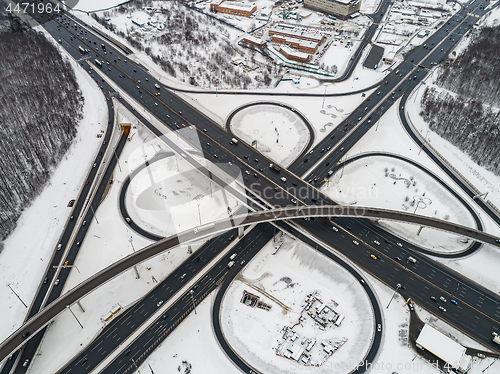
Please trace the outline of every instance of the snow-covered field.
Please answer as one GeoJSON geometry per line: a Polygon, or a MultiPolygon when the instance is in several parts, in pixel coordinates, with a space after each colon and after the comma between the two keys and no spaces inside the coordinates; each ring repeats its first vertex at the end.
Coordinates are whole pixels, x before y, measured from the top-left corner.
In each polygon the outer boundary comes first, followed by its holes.
{"type": "Polygon", "coordinates": [[[298,115],[290,110],[279,106],[271,105],[255,105],[241,110],[233,117],[230,124],[232,132],[247,143],[250,144],[256,139],[257,143],[256,148],[268,158],[284,166],[290,165],[302,152],[310,139],[309,129],[298,115]]]}
{"type": "Polygon", "coordinates": [[[342,373],[352,370],[355,365],[363,359],[369,349],[374,331],[373,312],[368,298],[359,281],[340,266],[325,259],[325,257],[299,242],[287,237],[276,255],[272,255],[274,247],[271,241],[260,252],[245,268],[228,290],[224,298],[221,314],[221,326],[228,342],[244,360],[261,372],[270,373],[278,373],[290,371],[300,364],[276,355],[277,340],[281,341],[282,327],[297,324],[306,295],[314,291],[319,292],[319,297],[345,318],[340,327],[328,328],[323,331],[304,322],[302,326],[296,326],[293,330],[301,336],[317,339],[317,344],[326,339],[347,338],[347,342],[340,348],[320,367],[314,370],[318,373],[342,373]],[[239,302],[244,290],[253,293],[272,306],[270,311],[250,307],[239,302]],[[335,371],[335,364],[339,365],[335,371]]]}
{"type": "MultiPolygon", "coordinates": [[[[420,214],[424,216],[442,219],[468,226],[474,227],[475,223],[471,215],[462,204],[434,179],[422,170],[401,160],[380,156],[375,156],[355,161],[340,169],[329,178],[329,183],[325,184],[324,192],[333,199],[347,205],[371,206],[381,208],[420,214]]],[[[383,222],[404,237],[437,252],[451,252],[467,248],[469,244],[462,243],[459,236],[426,228],[417,236],[418,226],[393,222],[383,222]]]]}

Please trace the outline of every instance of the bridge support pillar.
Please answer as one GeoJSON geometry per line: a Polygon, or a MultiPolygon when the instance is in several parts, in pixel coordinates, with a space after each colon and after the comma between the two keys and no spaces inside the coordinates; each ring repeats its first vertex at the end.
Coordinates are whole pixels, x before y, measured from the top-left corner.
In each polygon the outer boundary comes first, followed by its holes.
{"type": "Polygon", "coordinates": [[[420,234],[423,228],[423,226],[420,226],[417,232],[417,236],[420,234]]]}
{"type": "Polygon", "coordinates": [[[136,279],[140,279],[140,277],[137,267],[138,266],[134,266],[134,268],[136,275],[136,279]]]}
{"type": "Polygon", "coordinates": [[[242,226],[238,227],[238,238],[239,238],[243,237],[244,233],[244,228],[245,227],[242,226]]]}

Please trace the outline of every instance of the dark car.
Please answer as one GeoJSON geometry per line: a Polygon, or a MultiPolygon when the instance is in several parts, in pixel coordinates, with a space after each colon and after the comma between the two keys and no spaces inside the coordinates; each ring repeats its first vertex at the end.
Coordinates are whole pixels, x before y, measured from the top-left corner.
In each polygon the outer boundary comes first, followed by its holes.
{"type": "Polygon", "coordinates": [[[26,332],[22,335],[23,340],[24,339],[27,338],[30,334],[30,332],[28,331],[26,332]]]}

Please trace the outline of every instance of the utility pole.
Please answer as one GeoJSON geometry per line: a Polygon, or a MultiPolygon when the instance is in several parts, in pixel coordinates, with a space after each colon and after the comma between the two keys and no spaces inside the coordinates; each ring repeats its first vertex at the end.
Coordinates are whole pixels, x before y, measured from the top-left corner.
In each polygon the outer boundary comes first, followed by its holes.
{"type": "Polygon", "coordinates": [[[17,293],[14,291],[10,285],[11,284],[7,284],[7,285],[16,296],[26,308],[28,308],[27,306],[17,293]]]}
{"type": "Polygon", "coordinates": [[[82,329],[84,328],[83,326],[78,319],[71,309],[69,305],[65,307],[71,312],[71,313],[74,317],[82,329]]]}

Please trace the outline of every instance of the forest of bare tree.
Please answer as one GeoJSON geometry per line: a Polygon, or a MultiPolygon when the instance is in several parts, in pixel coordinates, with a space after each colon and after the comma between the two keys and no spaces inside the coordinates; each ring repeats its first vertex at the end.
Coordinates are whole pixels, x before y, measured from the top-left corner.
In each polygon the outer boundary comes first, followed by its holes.
{"type": "Polygon", "coordinates": [[[0,184],[0,241],[4,240],[14,228],[21,213],[42,190],[49,180],[51,172],[63,157],[76,135],[78,122],[82,115],[83,99],[71,65],[61,55],[55,45],[42,34],[31,30],[27,32],[5,32],[0,35],[0,184]]]}
{"type": "Polygon", "coordinates": [[[484,28],[474,36],[472,41],[466,49],[453,61],[447,66],[440,68],[436,84],[445,90],[426,89],[422,97],[421,108],[421,114],[431,129],[469,155],[478,165],[482,166],[500,176],[500,145],[499,138],[500,116],[498,108],[500,103],[500,26],[484,28]]]}

